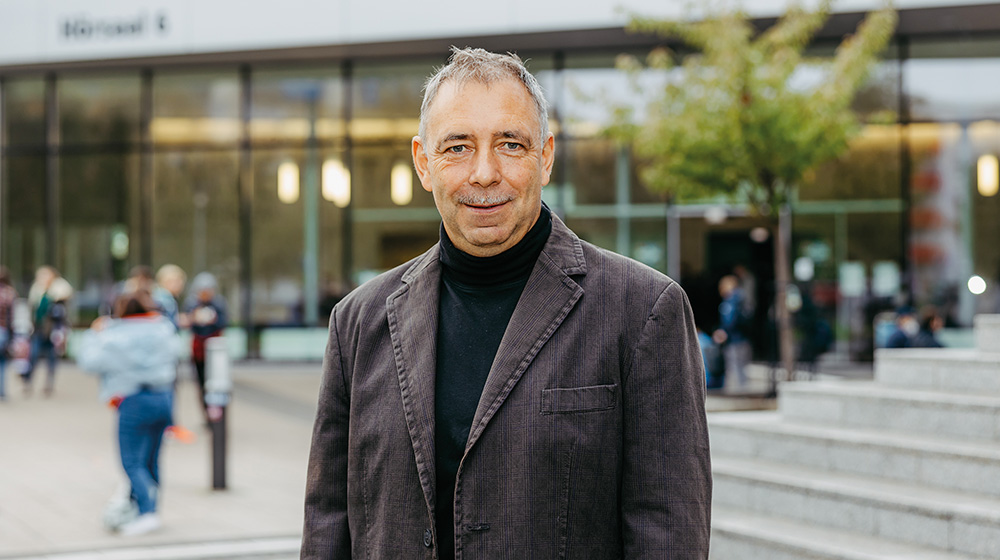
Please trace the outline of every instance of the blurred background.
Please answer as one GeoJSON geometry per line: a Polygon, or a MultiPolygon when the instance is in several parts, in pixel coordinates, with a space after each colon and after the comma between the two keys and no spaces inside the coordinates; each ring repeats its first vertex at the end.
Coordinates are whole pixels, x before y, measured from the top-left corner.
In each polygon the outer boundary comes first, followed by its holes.
{"type": "MultiPolygon", "coordinates": [[[[717,321],[719,279],[741,266],[755,301],[754,359],[774,360],[774,345],[768,318],[774,296],[771,234],[746,206],[715,199],[672,205],[640,183],[631,155],[601,132],[612,122],[611,104],[642,107],[645,101],[614,64],[622,52],[641,55],[669,40],[623,30],[629,14],[682,17],[681,4],[653,0],[480,4],[457,9],[400,2],[148,1],[0,0],[0,262],[9,268],[19,294],[26,295],[37,267],[53,264],[76,290],[68,314],[74,327],[86,327],[132,266],[176,263],[192,277],[203,270],[215,275],[230,311],[229,348],[236,359],[307,360],[320,358],[329,310],[345,293],[362,282],[423,252],[438,239],[439,215],[411,169],[410,138],[416,134],[423,81],[455,45],[518,52],[546,89],[558,151],[553,182],[542,193],[549,205],[584,239],[664,271],[685,285],[700,323],[717,321]]],[[[904,305],[934,304],[946,319],[942,339],[952,346],[970,345],[973,314],[1000,311],[1000,217],[996,157],[1000,148],[1000,5],[965,1],[900,1],[897,34],[853,106],[861,119],[890,110],[896,122],[867,123],[845,156],[815,172],[791,206],[791,248],[797,282],[835,333],[829,360],[871,362],[876,316],[904,305]]],[[[875,2],[841,2],[809,52],[826,58],[875,2]]],[[[764,26],[786,6],[777,0],[754,0],[743,5],[764,26]]],[[[665,77],[648,69],[638,79],[653,87],[665,77]]]]}

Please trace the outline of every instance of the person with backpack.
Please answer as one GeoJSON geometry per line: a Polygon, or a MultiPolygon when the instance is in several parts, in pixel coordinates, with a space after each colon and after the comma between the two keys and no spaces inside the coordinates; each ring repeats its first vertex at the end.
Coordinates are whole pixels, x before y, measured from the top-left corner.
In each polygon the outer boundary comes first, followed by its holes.
{"type": "Polygon", "coordinates": [[[56,369],[58,358],[64,353],[69,332],[68,303],[73,294],[73,289],[67,281],[61,277],[56,269],[50,266],[42,266],[36,272],[35,280],[30,289],[28,299],[32,309],[33,329],[31,337],[31,349],[28,369],[22,373],[25,395],[30,396],[32,389],[32,381],[33,373],[38,361],[44,356],[47,364],[47,379],[43,390],[46,397],[53,395],[56,369]]]}

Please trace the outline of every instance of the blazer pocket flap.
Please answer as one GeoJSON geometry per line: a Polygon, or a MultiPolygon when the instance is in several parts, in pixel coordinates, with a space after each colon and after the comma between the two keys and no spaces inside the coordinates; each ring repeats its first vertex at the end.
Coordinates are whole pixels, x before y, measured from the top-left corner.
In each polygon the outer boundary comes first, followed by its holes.
{"type": "Polygon", "coordinates": [[[616,402],[617,384],[569,388],[554,388],[542,390],[542,397],[541,410],[542,414],[587,412],[614,409],[616,402]]]}

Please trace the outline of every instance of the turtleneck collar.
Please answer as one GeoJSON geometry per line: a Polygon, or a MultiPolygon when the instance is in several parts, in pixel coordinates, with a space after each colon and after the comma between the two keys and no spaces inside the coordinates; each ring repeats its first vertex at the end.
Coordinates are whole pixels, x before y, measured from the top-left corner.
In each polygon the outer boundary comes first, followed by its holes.
{"type": "Polygon", "coordinates": [[[491,286],[526,280],[532,269],[551,232],[552,224],[551,213],[546,205],[542,202],[540,216],[533,226],[517,244],[504,252],[490,257],[479,257],[468,254],[455,247],[442,225],[440,232],[440,257],[443,273],[448,280],[471,286],[491,286]]]}

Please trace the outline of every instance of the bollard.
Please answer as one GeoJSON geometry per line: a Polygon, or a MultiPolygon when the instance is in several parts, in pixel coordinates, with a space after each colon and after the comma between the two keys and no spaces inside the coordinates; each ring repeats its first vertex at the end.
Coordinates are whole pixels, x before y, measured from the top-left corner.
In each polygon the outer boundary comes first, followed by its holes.
{"type": "Polygon", "coordinates": [[[205,342],[206,365],[205,400],[212,436],[212,489],[226,489],[226,411],[231,398],[232,382],[228,352],[225,337],[209,337],[205,342]]]}

